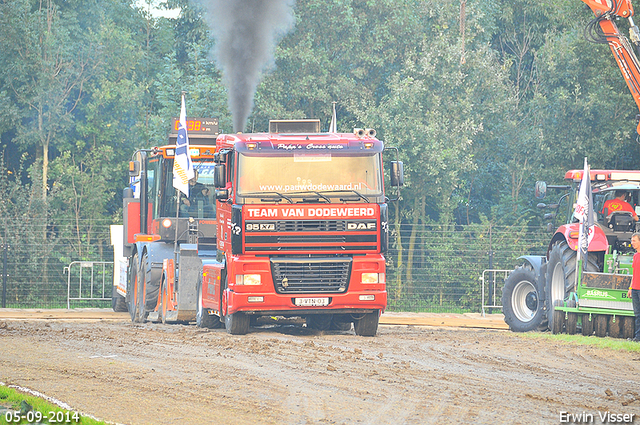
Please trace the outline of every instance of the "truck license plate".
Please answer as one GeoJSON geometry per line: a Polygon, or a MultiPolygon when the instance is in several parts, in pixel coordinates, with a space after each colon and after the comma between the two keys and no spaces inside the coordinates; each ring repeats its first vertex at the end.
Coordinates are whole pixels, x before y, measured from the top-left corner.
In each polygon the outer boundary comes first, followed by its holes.
{"type": "Polygon", "coordinates": [[[294,298],[294,304],[297,306],[327,306],[329,303],[329,298],[324,297],[322,298],[294,298]]]}

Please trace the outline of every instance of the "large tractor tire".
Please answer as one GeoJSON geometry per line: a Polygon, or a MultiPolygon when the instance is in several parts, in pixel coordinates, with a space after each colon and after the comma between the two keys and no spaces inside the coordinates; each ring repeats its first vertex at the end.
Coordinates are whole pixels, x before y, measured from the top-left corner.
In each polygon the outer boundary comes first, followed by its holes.
{"type": "Polygon", "coordinates": [[[534,272],[529,264],[525,264],[511,272],[505,282],[502,292],[502,306],[505,321],[513,332],[525,332],[537,329],[544,319],[544,315],[542,303],[540,300],[540,290],[536,281],[534,272]]]}
{"type": "MultiPolygon", "coordinates": [[[[547,272],[547,279],[546,296],[548,308],[547,312],[548,324],[549,329],[553,330],[553,325],[555,306],[556,301],[563,301],[568,299],[569,295],[574,289],[576,275],[575,275],[577,264],[577,253],[569,247],[565,240],[555,243],[550,251],[547,272]]],[[[587,264],[586,271],[591,272],[598,272],[599,270],[594,255],[589,255],[587,264]]]]}

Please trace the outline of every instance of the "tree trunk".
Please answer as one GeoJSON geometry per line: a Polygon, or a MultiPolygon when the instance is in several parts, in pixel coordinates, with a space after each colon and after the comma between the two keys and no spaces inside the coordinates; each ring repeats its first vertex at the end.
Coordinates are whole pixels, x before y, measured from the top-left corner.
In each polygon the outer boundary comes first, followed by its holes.
{"type": "Polygon", "coordinates": [[[400,201],[395,201],[395,221],[394,225],[396,234],[397,242],[396,275],[396,301],[401,297],[403,292],[402,283],[403,252],[401,230],[400,207],[400,201]]]}
{"type": "Polygon", "coordinates": [[[420,197],[416,198],[413,214],[412,226],[410,238],[409,242],[407,263],[406,270],[406,277],[407,283],[411,285],[408,292],[412,293],[415,286],[413,280],[413,272],[415,248],[419,222],[423,216],[425,200],[425,196],[423,193],[420,197]]]}
{"type": "Polygon", "coordinates": [[[46,201],[47,195],[47,189],[48,169],[48,165],[49,145],[48,140],[44,140],[42,148],[43,152],[42,165],[42,199],[46,201]]]}

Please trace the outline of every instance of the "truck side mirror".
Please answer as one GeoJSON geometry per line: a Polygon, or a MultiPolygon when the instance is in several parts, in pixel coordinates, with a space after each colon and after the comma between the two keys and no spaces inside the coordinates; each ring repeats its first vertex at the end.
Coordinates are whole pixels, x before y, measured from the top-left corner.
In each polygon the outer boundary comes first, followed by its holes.
{"type": "Polygon", "coordinates": [[[214,186],[217,188],[225,188],[227,184],[226,173],[226,165],[224,164],[216,164],[214,167],[214,186]]]}
{"type": "Polygon", "coordinates": [[[391,181],[391,186],[395,187],[399,187],[404,185],[404,176],[403,161],[391,161],[391,171],[390,175],[391,181]]]}
{"type": "Polygon", "coordinates": [[[130,161],[129,164],[129,176],[132,177],[138,177],[140,173],[140,162],[138,161],[130,161]]]}
{"type": "Polygon", "coordinates": [[[215,196],[217,200],[221,200],[223,201],[228,199],[229,197],[229,190],[227,189],[216,189],[215,192],[215,196]]]}
{"type": "Polygon", "coordinates": [[[537,181],[535,185],[535,197],[538,199],[542,199],[546,196],[546,192],[547,188],[546,182],[542,181],[537,181]]]}
{"type": "Polygon", "coordinates": [[[128,187],[123,189],[123,199],[133,199],[134,197],[134,192],[132,188],[130,187],[128,187]]]}

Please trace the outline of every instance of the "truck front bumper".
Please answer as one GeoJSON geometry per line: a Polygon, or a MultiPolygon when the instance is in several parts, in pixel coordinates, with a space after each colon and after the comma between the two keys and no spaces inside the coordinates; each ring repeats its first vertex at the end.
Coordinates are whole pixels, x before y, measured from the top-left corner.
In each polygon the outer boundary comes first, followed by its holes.
{"type": "Polygon", "coordinates": [[[367,313],[376,310],[384,311],[387,305],[387,290],[362,291],[343,294],[325,294],[321,293],[309,294],[285,294],[263,293],[239,293],[227,289],[227,314],[231,314],[239,311],[249,313],[264,315],[299,316],[313,314],[350,314],[367,313]]]}

